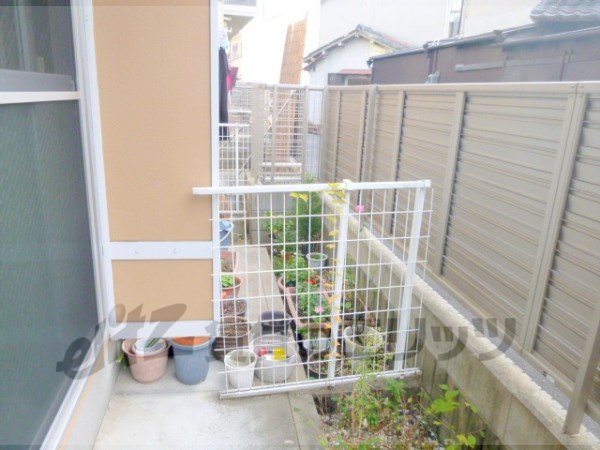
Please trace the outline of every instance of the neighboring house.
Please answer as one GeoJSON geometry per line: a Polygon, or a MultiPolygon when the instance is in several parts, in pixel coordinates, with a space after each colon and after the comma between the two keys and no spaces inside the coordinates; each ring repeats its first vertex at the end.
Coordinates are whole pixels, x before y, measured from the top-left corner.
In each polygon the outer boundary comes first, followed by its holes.
{"type": "MultiPolygon", "coordinates": [[[[294,0],[256,0],[256,16],[250,21],[237,33],[230,33],[231,49],[229,54],[231,65],[238,67],[238,80],[245,82],[255,82],[272,84],[280,82],[282,65],[288,63],[283,61],[286,38],[289,26],[302,20],[309,16],[306,26],[305,37],[305,46],[312,46],[316,43],[316,39],[311,37],[317,35],[314,25],[318,23],[317,19],[310,20],[318,14],[318,0],[309,0],[301,2],[294,0]]],[[[304,82],[308,82],[307,75],[301,74],[305,76],[304,82]]]]}
{"type": "Polygon", "coordinates": [[[369,80],[365,79],[365,75],[369,75],[367,61],[371,56],[397,51],[408,47],[368,27],[360,24],[349,32],[323,45],[310,53],[304,58],[305,70],[309,72],[312,85],[320,86],[330,84],[368,84],[369,80]],[[361,83],[352,83],[357,79],[361,83]]]}
{"type": "Polygon", "coordinates": [[[530,14],[533,7],[537,4],[539,0],[454,0],[454,4],[462,4],[458,9],[460,20],[453,33],[451,28],[445,37],[466,36],[470,36],[484,33],[497,29],[504,29],[524,25],[531,23],[530,14]]]}
{"type": "Polygon", "coordinates": [[[413,46],[428,40],[445,38],[444,31],[446,25],[449,1],[447,0],[321,0],[318,43],[314,48],[307,47],[308,54],[314,49],[342,36],[358,24],[363,24],[392,39],[413,46]]]}
{"type": "MultiPolygon", "coordinates": [[[[338,71],[368,70],[368,66],[360,60],[361,56],[367,54],[363,45],[354,44],[346,46],[343,54],[337,52],[321,62],[321,67],[316,67],[310,61],[322,48],[346,35],[349,29],[360,23],[382,35],[399,43],[404,47],[420,47],[423,42],[444,40],[450,37],[465,36],[503,28],[525,25],[531,23],[529,14],[537,0],[424,0],[417,2],[409,0],[322,0],[320,3],[318,48],[307,46],[308,54],[305,60],[311,73],[311,85],[327,84],[328,77],[321,72],[326,70],[331,76],[332,83],[347,83],[338,71]],[[324,68],[324,62],[330,63],[332,67],[324,68]]],[[[370,57],[375,56],[375,50],[381,49],[371,49],[370,57]]]]}
{"type": "Polygon", "coordinates": [[[596,80],[600,78],[600,54],[598,50],[600,35],[600,1],[596,0],[543,0],[530,13],[534,23],[502,30],[491,31],[479,35],[427,42],[421,47],[371,58],[374,84],[385,84],[437,82],[442,83],[467,82],[556,81],[596,80]]]}
{"type": "Polygon", "coordinates": [[[248,22],[254,18],[257,12],[257,0],[220,0],[220,15],[221,13],[231,36],[235,36],[248,22]]]}

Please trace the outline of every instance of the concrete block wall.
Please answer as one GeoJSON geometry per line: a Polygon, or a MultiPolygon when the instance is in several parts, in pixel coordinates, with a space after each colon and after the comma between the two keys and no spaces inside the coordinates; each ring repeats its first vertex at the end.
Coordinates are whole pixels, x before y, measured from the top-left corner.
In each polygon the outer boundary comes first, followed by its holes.
{"type": "Polygon", "coordinates": [[[479,356],[495,351],[496,347],[490,340],[476,331],[472,324],[429,286],[424,284],[416,288],[415,296],[421,298],[423,305],[421,316],[427,326],[421,350],[416,359],[422,371],[423,388],[434,395],[439,393],[439,384],[446,383],[460,389],[462,394],[479,409],[479,416],[487,425],[492,443],[496,440],[513,449],[535,444],[544,448],[599,448],[600,441],[584,429],[579,435],[569,436],[561,432],[566,414],[565,409],[538,385],[509,358],[500,352],[493,359],[485,360],[479,356]],[[451,334],[452,340],[440,339],[436,343],[430,330],[433,326],[447,328],[451,334]],[[444,361],[440,360],[440,356],[454,348],[459,340],[465,348],[455,356],[444,361]]]}

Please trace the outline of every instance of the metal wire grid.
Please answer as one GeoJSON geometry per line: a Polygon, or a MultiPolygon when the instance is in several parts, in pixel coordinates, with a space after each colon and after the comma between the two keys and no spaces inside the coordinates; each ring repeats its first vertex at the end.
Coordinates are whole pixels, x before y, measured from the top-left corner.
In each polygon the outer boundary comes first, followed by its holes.
{"type": "MultiPolygon", "coordinates": [[[[219,154],[220,186],[243,186],[248,184],[247,171],[249,170],[251,137],[249,124],[231,124],[220,124],[219,149],[219,154]]],[[[245,210],[245,195],[235,194],[221,196],[221,210],[227,214],[243,214],[245,210]]]]}
{"type": "Polygon", "coordinates": [[[409,321],[420,314],[421,299],[412,299],[414,265],[425,265],[426,259],[418,260],[417,252],[419,241],[428,242],[431,210],[424,207],[428,182],[393,183],[351,183],[332,185],[271,186],[272,191],[250,186],[243,190],[247,207],[243,217],[223,210],[215,218],[233,223],[233,234],[223,237],[220,244],[223,269],[215,274],[223,285],[218,301],[220,316],[217,341],[221,354],[256,355],[257,359],[250,385],[235,385],[240,369],[225,363],[226,388],[222,397],[301,389],[353,380],[366,373],[390,376],[416,369],[416,344],[419,330],[409,321]],[[314,253],[326,255],[322,265],[314,253]],[[384,200],[376,202],[376,194],[384,200]]]}
{"type": "Polygon", "coordinates": [[[320,138],[320,131],[322,90],[303,86],[274,85],[266,88],[264,98],[264,150],[262,156],[261,178],[264,183],[300,183],[310,174],[314,175],[318,174],[320,138]]]}
{"type": "Polygon", "coordinates": [[[275,86],[265,91],[267,100],[266,104],[267,110],[265,115],[266,123],[265,129],[266,133],[265,139],[266,145],[262,160],[263,174],[263,181],[268,183],[285,182],[302,182],[302,162],[301,157],[302,137],[302,117],[304,113],[304,90],[297,88],[286,88],[275,86]]]}
{"type": "Polygon", "coordinates": [[[229,110],[229,120],[233,123],[251,124],[251,120],[253,103],[253,94],[254,84],[246,83],[241,83],[237,82],[231,92],[229,110]]]}

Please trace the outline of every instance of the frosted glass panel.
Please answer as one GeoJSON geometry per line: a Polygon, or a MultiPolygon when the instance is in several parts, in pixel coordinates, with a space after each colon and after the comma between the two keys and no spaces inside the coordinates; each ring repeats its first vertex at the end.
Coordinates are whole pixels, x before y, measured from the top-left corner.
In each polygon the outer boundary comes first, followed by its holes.
{"type": "MultiPolygon", "coordinates": [[[[90,338],[94,335],[97,318],[90,239],[77,102],[57,102],[0,106],[0,419],[0,446],[13,444],[30,445],[43,438],[72,380],[62,372],[57,371],[57,364],[63,360],[69,346],[79,338],[90,338]]],[[[82,350],[86,350],[85,340],[78,343],[82,350]]]]}
{"type": "Polygon", "coordinates": [[[75,72],[69,0],[0,0],[0,91],[66,91],[75,89],[74,76],[75,72]]]}

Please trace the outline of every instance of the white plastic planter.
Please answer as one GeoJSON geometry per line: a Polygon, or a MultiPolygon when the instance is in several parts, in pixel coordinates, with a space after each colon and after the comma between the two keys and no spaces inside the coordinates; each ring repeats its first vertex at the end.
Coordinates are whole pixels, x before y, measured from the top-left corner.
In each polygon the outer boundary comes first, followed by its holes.
{"type": "Polygon", "coordinates": [[[329,350],[330,342],[330,338],[326,337],[320,337],[304,340],[304,346],[309,354],[314,353],[320,353],[329,350]]]}
{"type": "Polygon", "coordinates": [[[254,352],[246,349],[237,349],[226,354],[224,361],[226,368],[227,378],[229,387],[235,389],[247,389],[252,387],[254,378],[254,372],[258,357],[254,352]]]}
{"type": "Polygon", "coordinates": [[[375,353],[383,347],[385,343],[384,337],[382,333],[376,329],[371,327],[366,327],[363,334],[372,336],[373,345],[369,346],[363,346],[358,344],[354,339],[356,334],[352,326],[348,326],[343,330],[344,348],[344,353],[350,357],[359,357],[371,355],[375,353]]]}
{"type": "Polygon", "coordinates": [[[308,264],[311,269],[322,269],[325,265],[328,258],[327,254],[317,252],[307,253],[306,257],[308,264]]]}

